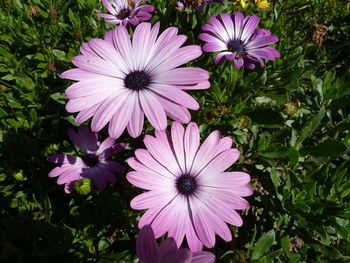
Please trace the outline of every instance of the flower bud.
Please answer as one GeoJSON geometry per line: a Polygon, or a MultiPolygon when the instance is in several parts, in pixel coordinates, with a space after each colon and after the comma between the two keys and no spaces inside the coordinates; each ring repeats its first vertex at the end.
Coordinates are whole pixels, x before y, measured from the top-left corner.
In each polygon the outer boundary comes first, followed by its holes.
{"type": "Polygon", "coordinates": [[[237,120],[237,127],[238,129],[242,129],[249,128],[251,125],[251,120],[248,116],[244,115],[240,116],[237,120]]]}
{"type": "Polygon", "coordinates": [[[23,176],[23,170],[19,170],[17,173],[13,173],[12,176],[18,181],[23,181],[27,179],[23,176]]]}
{"type": "Polygon", "coordinates": [[[74,183],[75,189],[78,193],[82,195],[86,195],[90,193],[91,191],[91,180],[88,178],[82,178],[74,183]]]}
{"type": "Polygon", "coordinates": [[[287,113],[289,115],[293,115],[299,108],[299,102],[297,101],[291,101],[291,102],[284,104],[284,109],[285,113],[287,113]]]}

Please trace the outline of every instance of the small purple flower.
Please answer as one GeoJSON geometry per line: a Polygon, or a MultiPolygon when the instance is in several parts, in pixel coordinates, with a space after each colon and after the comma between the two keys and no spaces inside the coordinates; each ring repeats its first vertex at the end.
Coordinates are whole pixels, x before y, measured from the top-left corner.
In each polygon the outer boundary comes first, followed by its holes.
{"type": "Polygon", "coordinates": [[[192,252],[187,248],[179,248],[178,250],[175,240],[172,238],[167,238],[158,248],[157,246],[153,230],[150,225],[146,225],[140,230],[136,245],[136,251],[141,263],[162,263],[166,262],[181,263],[212,263],[215,261],[215,257],[212,253],[204,251],[196,252],[192,252]]]}
{"type": "Polygon", "coordinates": [[[111,156],[121,151],[125,147],[124,143],[115,144],[115,139],[109,138],[106,139],[101,143],[97,141],[98,133],[90,132],[86,126],[81,125],[79,128],[79,136],[74,130],[70,129],[68,130],[68,134],[72,142],[81,150],[84,155],[83,157],[79,157],[67,154],[58,154],[47,157],[47,160],[51,162],[62,164],[62,165],[55,168],[49,173],[49,177],[59,177],[56,183],[60,185],[65,184],[65,188],[64,189],[66,193],[71,193],[74,189],[74,182],[84,178],[88,178],[92,180],[99,189],[104,189],[107,183],[114,183],[116,179],[112,172],[121,172],[125,168],[117,162],[105,160],[111,156]]]}
{"type": "Polygon", "coordinates": [[[141,21],[145,21],[151,19],[152,15],[151,13],[154,11],[154,7],[151,5],[141,5],[141,0],[102,0],[104,5],[111,14],[96,14],[96,16],[106,18],[106,22],[112,24],[121,24],[125,26],[129,24],[136,25],[141,21]]]}
{"type": "Polygon", "coordinates": [[[272,36],[269,30],[256,28],[259,22],[259,18],[256,16],[248,16],[244,18],[243,14],[237,11],[234,15],[225,14],[221,14],[220,17],[213,16],[209,18],[210,25],[207,24],[202,26],[202,30],[206,32],[199,35],[199,39],[207,42],[203,47],[203,51],[208,52],[215,52],[219,51],[214,61],[215,64],[220,64],[224,58],[234,62],[235,67],[238,69],[243,66],[249,69],[254,69],[255,67],[254,62],[259,62],[261,66],[264,66],[264,59],[273,60],[277,57],[280,57],[280,53],[275,49],[266,45],[278,42],[278,38],[276,36],[272,36]]]}
{"type": "Polygon", "coordinates": [[[224,3],[220,0],[179,0],[177,4],[177,5],[179,8],[190,9],[195,8],[199,11],[202,11],[203,8],[205,3],[210,2],[214,2],[222,4],[224,3]]]}

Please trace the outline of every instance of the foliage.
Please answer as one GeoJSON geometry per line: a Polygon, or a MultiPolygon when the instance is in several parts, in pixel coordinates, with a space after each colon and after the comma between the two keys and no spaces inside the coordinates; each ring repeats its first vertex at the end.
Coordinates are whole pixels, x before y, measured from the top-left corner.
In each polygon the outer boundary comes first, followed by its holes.
{"type": "MultiPolygon", "coordinates": [[[[201,103],[200,111],[192,112],[192,119],[200,125],[203,138],[217,128],[224,134],[231,136],[242,153],[238,166],[232,169],[247,171],[252,175],[255,194],[248,199],[251,205],[249,210],[243,212],[245,223],[242,228],[231,228],[235,235],[233,242],[226,243],[218,239],[214,252],[218,262],[327,262],[350,262],[350,207],[349,203],[350,185],[350,132],[350,119],[349,24],[350,13],[347,1],[319,0],[273,1],[268,9],[258,9],[251,5],[244,9],[227,1],[222,5],[207,2],[203,11],[190,10],[180,11],[175,1],[154,0],[155,15],[152,21],[160,20],[162,29],[176,25],[188,38],[187,43],[204,44],[197,39],[201,25],[206,23],[211,15],[240,10],[246,15],[255,14],[261,18],[259,28],[269,28],[281,41],[275,45],[283,57],[273,62],[268,61],[265,67],[254,70],[235,70],[228,61],[218,67],[213,65],[214,54],[204,53],[194,64],[206,69],[211,73],[211,89],[192,93],[201,103]],[[320,26],[325,26],[322,34],[314,34],[320,26]]],[[[79,44],[93,37],[102,37],[105,32],[113,27],[94,15],[102,10],[99,0],[27,0],[2,0],[0,11],[0,249],[0,259],[4,262],[137,262],[135,254],[135,238],[138,232],[137,223],[140,213],[130,209],[129,202],[139,191],[126,181],[125,174],[119,175],[117,183],[102,192],[93,188],[88,195],[66,195],[47,174],[53,166],[44,160],[50,154],[75,151],[66,134],[66,128],[74,126],[74,118],[65,111],[64,105],[67,101],[63,94],[70,82],[58,78],[60,73],[72,67],[70,61],[79,51],[79,44]]],[[[115,157],[120,163],[133,154],[134,149],[143,147],[142,138],[132,139],[125,134],[118,140],[127,142],[127,150],[115,157]]],[[[153,133],[149,124],[144,133],[153,133]]]]}

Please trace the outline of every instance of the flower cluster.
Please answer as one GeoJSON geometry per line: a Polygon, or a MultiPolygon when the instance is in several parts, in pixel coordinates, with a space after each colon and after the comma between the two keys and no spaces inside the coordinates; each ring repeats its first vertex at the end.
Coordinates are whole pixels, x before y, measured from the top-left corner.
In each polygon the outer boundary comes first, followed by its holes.
{"type": "MultiPolygon", "coordinates": [[[[226,241],[232,240],[232,234],[228,225],[242,226],[243,220],[236,210],[248,209],[249,204],[243,197],[253,195],[250,185],[250,176],[244,172],[227,170],[239,159],[240,153],[237,148],[232,148],[232,138],[221,136],[220,130],[213,131],[201,144],[198,124],[191,122],[190,110],[199,110],[199,103],[186,91],[209,89],[209,72],[201,68],[183,66],[201,56],[203,52],[219,52],[214,61],[217,65],[225,59],[233,62],[236,68],[245,67],[253,70],[257,61],[263,67],[265,59],[273,60],[281,54],[275,49],[266,45],[279,41],[269,30],[257,29],[259,19],[255,16],[245,16],[239,12],[214,16],[209,19],[210,25],[203,25],[199,39],[207,42],[202,48],[197,45],[183,45],[188,37],[178,33],[178,27],[169,27],[160,32],[160,23],[139,22],[151,19],[154,6],[142,4],[141,0],[101,0],[110,14],[96,14],[117,26],[100,38],[94,38],[80,46],[81,55],[74,57],[72,63],[77,67],[61,73],[61,78],[75,81],[65,92],[67,99],[66,110],[71,113],[79,112],[74,120],[79,126],[79,135],[70,128],[68,134],[73,143],[80,148],[81,155],[60,154],[47,157],[48,161],[61,164],[49,173],[49,177],[58,177],[57,184],[65,184],[65,193],[72,193],[77,181],[88,178],[93,181],[98,189],[104,189],[108,183],[113,184],[116,180],[114,172],[123,172],[123,165],[107,159],[124,149],[125,143],[115,143],[126,129],[131,138],[139,137],[143,130],[145,117],[155,129],[155,136],[145,135],[144,140],[145,149],[137,149],[134,156],[126,161],[133,170],[125,176],[131,184],[147,191],[133,198],[130,207],[137,210],[147,210],[137,224],[141,230],[137,242],[137,254],[142,262],[184,262],[214,262],[215,255],[202,251],[203,246],[210,248],[215,246],[216,234],[226,241]],[[98,142],[98,133],[108,124],[109,137],[102,142],[98,142]],[[158,248],[155,239],[167,233],[168,238],[158,248]],[[170,131],[167,132],[168,117],[173,120],[170,131]],[[82,124],[91,119],[91,131],[82,124]],[[185,239],[189,248],[180,248],[185,239]],[[132,38],[128,30],[134,25],[132,38]],[[188,123],[185,128],[182,123],[188,123]]],[[[223,1],[203,0],[199,1],[179,1],[179,6],[202,8],[205,2],[219,2],[223,1]]]]}

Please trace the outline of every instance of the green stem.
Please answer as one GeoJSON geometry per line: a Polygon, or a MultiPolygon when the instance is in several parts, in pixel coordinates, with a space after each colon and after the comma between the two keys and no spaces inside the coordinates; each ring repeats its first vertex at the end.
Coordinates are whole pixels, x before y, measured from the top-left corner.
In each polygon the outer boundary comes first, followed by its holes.
{"type": "Polygon", "coordinates": [[[230,68],[230,72],[231,88],[229,90],[229,96],[231,97],[237,85],[237,84],[243,76],[244,68],[244,67],[239,68],[241,69],[237,69],[235,68],[233,63],[232,63],[230,68]]]}

